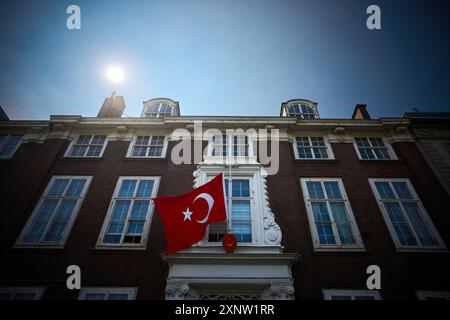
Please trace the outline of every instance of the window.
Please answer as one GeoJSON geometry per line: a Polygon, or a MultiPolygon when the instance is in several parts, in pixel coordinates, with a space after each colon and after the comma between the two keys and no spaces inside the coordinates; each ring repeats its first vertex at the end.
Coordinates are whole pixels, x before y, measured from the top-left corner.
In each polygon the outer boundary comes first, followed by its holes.
{"type": "Polygon", "coordinates": [[[45,287],[0,287],[0,300],[41,300],[45,287]]]}
{"type": "Polygon", "coordinates": [[[222,135],[220,136],[213,136],[210,145],[210,155],[217,157],[226,157],[231,156],[235,157],[237,156],[241,157],[245,157],[249,156],[249,140],[248,136],[244,135],[222,135]]]}
{"type": "Polygon", "coordinates": [[[348,249],[362,249],[363,246],[353,214],[343,185],[341,179],[331,178],[302,178],[301,184],[314,243],[315,249],[335,249],[339,248],[348,249]]]}
{"type": "Polygon", "coordinates": [[[369,179],[370,184],[386,223],[397,248],[416,249],[428,248],[433,249],[445,248],[445,246],[439,236],[439,235],[411,184],[408,179],[369,179]]]}
{"type": "Polygon", "coordinates": [[[381,296],[378,291],[374,290],[323,290],[323,295],[325,300],[381,300],[381,296]]]}
{"type": "Polygon", "coordinates": [[[296,117],[302,119],[314,119],[318,117],[314,108],[306,105],[304,104],[296,104],[288,107],[288,112],[289,116],[294,117],[296,117]]]}
{"type": "Polygon", "coordinates": [[[296,159],[332,159],[333,156],[331,148],[328,143],[326,143],[323,137],[296,137],[294,140],[294,151],[296,159]]]}
{"type": "Polygon", "coordinates": [[[173,107],[166,103],[156,103],[146,107],[146,108],[144,112],[144,117],[147,118],[161,118],[167,116],[171,116],[173,111],[173,107]]]}
{"type": "Polygon", "coordinates": [[[128,157],[149,158],[161,158],[165,156],[165,151],[167,147],[167,142],[164,136],[137,136],[131,144],[130,146],[131,148],[128,153],[128,157]]]}
{"type": "Polygon", "coordinates": [[[70,145],[66,154],[66,157],[101,157],[106,146],[107,138],[106,140],[107,135],[80,135],[76,137],[70,145]]]}
{"type": "Polygon", "coordinates": [[[47,245],[56,246],[64,244],[81,206],[92,177],[82,176],[54,176],[51,180],[48,185],[19,238],[17,244],[22,245],[47,245]]]}
{"type": "Polygon", "coordinates": [[[22,140],[23,135],[0,135],[0,159],[10,159],[14,154],[19,147],[22,140]]]}
{"type": "Polygon", "coordinates": [[[156,196],[159,182],[159,177],[120,177],[117,184],[102,230],[99,240],[98,246],[145,246],[147,236],[153,213],[154,205],[151,199],[156,196]]]}
{"type": "Polygon", "coordinates": [[[354,138],[355,143],[355,147],[357,151],[359,159],[364,160],[385,160],[396,159],[395,154],[390,145],[384,142],[383,138],[374,138],[358,137],[354,138]]]}
{"type": "Polygon", "coordinates": [[[419,300],[446,300],[450,301],[450,292],[429,291],[428,291],[416,291],[417,296],[419,300]]]}
{"type": "Polygon", "coordinates": [[[96,288],[82,288],[79,294],[78,300],[135,300],[136,298],[137,288],[117,288],[100,287],[96,288]]]}
{"type": "Polygon", "coordinates": [[[224,179],[224,185],[226,196],[227,206],[231,205],[231,220],[225,222],[213,223],[209,225],[208,240],[210,242],[221,242],[223,237],[227,232],[229,226],[231,230],[239,243],[252,243],[252,217],[251,200],[252,200],[250,187],[250,179],[246,178],[235,178],[233,177],[229,185],[229,179],[224,179]],[[229,197],[230,191],[231,188],[231,198],[229,197]]]}

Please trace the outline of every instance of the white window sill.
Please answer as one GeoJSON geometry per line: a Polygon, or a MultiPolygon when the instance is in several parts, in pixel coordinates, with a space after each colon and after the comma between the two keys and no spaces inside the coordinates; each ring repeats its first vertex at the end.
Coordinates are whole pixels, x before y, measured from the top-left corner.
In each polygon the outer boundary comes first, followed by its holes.
{"type": "Polygon", "coordinates": [[[314,250],[316,252],[366,252],[365,248],[361,246],[357,246],[359,247],[315,247],[314,250]]]}
{"type": "Polygon", "coordinates": [[[13,247],[13,249],[62,249],[64,248],[64,244],[57,244],[51,245],[53,244],[15,244],[13,247]]]}

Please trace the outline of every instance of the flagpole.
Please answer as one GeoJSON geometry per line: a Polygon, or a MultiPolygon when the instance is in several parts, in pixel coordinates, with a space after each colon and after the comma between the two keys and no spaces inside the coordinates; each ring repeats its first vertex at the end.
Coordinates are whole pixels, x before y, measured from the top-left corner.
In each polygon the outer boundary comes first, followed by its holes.
{"type": "Polygon", "coordinates": [[[232,186],[231,167],[231,160],[232,144],[231,133],[229,136],[229,150],[228,154],[229,162],[229,170],[228,189],[228,208],[229,214],[227,228],[228,226],[228,233],[231,233],[232,227],[232,213],[231,204],[232,190],[232,186]]]}

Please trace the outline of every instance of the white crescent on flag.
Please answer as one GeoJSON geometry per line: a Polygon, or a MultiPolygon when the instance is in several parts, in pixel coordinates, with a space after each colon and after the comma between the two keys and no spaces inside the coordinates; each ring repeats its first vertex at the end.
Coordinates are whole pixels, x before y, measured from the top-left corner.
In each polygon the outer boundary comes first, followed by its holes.
{"type": "Polygon", "coordinates": [[[202,224],[208,221],[211,210],[214,204],[214,199],[209,194],[205,193],[202,193],[198,195],[197,196],[194,200],[193,203],[198,199],[204,199],[208,204],[208,211],[206,216],[201,220],[197,220],[195,221],[202,224]]]}

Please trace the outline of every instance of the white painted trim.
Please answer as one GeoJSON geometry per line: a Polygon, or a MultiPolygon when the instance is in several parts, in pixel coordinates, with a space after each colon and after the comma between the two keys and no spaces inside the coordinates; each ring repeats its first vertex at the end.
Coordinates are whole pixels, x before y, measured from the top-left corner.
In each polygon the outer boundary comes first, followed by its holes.
{"type": "Polygon", "coordinates": [[[358,290],[344,289],[322,289],[324,300],[332,300],[331,296],[350,296],[352,300],[356,300],[353,298],[356,296],[365,296],[372,297],[376,300],[382,300],[382,298],[378,290],[362,290],[356,289],[358,290]]]}
{"type": "MultiPolygon", "coordinates": [[[[297,135],[293,137],[293,139],[292,144],[294,152],[295,158],[297,160],[308,160],[306,161],[313,160],[324,161],[331,160],[335,160],[334,154],[331,145],[328,140],[328,138],[326,135],[320,136],[322,135],[317,135],[317,137],[321,137],[323,138],[328,155],[328,158],[315,158],[314,152],[312,152],[313,156],[313,158],[300,158],[298,154],[297,143],[297,138],[302,137],[307,137],[311,143],[310,137],[316,137],[311,135],[303,136],[297,135]]],[[[313,147],[310,148],[313,149],[313,147]]],[[[307,148],[309,147],[304,147],[307,148]]]]}
{"type": "Polygon", "coordinates": [[[322,178],[300,178],[300,182],[308,218],[314,249],[316,251],[365,251],[364,247],[354,215],[351,206],[350,202],[341,178],[328,178],[324,177],[322,178]],[[335,245],[320,244],[319,235],[318,235],[311,203],[313,201],[322,202],[326,202],[329,214],[331,220],[331,224],[336,243],[335,245]],[[334,216],[329,205],[329,202],[343,202],[347,211],[350,225],[357,244],[345,245],[341,244],[338,231],[335,222],[334,216]],[[326,196],[326,190],[322,188],[326,199],[316,200],[310,200],[306,184],[311,181],[312,182],[320,182],[323,188],[323,186],[323,182],[333,181],[338,183],[343,199],[336,200],[330,199],[326,196]]]}
{"type": "Polygon", "coordinates": [[[85,133],[81,134],[76,134],[72,139],[64,154],[63,158],[102,158],[107,145],[109,141],[108,138],[108,134],[100,134],[89,133],[83,134],[85,133]],[[80,156],[71,156],[70,154],[76,141],[79,137],[81,135],[92,135],[90,142],[91,142],[95,135],[105,135],[106,137],[99,155],[97,156],[86,156],[88,155],[80,156]]]}
{"type": "Polygon", "coordinates": [[[35,295],[32,300],[41,300],[44,292],[45,291],[45,287],[0,287],[0,293],[4,293],[12,295],[9,300],[14,300],[14,296],[18,293],[34,293],[35,295]]]}
{"type": "MultiPolygon", "coordinates": [[[[83,287],[80,291],[78,298],[78,300],[85,300],[85,296],[88,294],[105,294],[105,298],[111,294],[125,294],[129,295],[127,300],[135,300],[136,298],[138,288],[136,287],[83,287]]],[[[103,299],[106,300],[108,299],[103,299]]]]}
{"type": "Polygon", "coordinates": [[[150,134],[152,135],[144,134],[140,134],[135,133],[130,143],[129,144],[128,149],[126,154],[126,158],[137,159],[162,159],[166,157],[166,154],[168,146],[168,135],[164,134],[150,134]],[[164,141],[163,148],[161,154],[161,156],[132,156],[132,151],[136,142],[138,136],[148,136],[152,138],[154,136],[164,136],[164,141]]]}
{"type": "MultiPolygon", "coordinates": [[[[60,248],[64,247],[66,241],[77,218],[79,211],[83,203],[91,182],[93,176],[52,176],[38,202],[24,227],[14,245],[14,247],[36,248],[41,247],[60,248]],[[37,214],[53,183],[57,179],[70,179],[64,191],[65,192],[73,179],[87,179],[80,196],[70,198],[78,198],[70,219],[68,222],[60,240],[56,242],[47,242],[31,243],[23,242],[23,239],[31,227],[33,220],[37,214]]],[[[41,236],[41,240],[43,239],[51,225],[57,211],[62,201],[59,201],[52,214],[52,215],[47,223],[46,227],[41,236]]],[[[57,197],[59,200],[65,197],[57,197]]]]}
{"type": "MultiPolygon", "coordinates": [[[[409,179],[405,178],[368,178],[374,196],[390,234],[398,251],[430,251],[432,252],[445,250],[447,249],[445,245],[421,201],[409,179]],[[385,209],[381,198],[375,185],[375,182],[388,182],[395,193],[394,189],[392,186],[392,182],[406,182],[410,192],[418,206],[422,216],[429,227],[432,234],[438,242],[439,246],[424,246],[420,245],[416,246],[407,246],[401,245],[400,241],[388,215],[385,209]]],[[[417,242],[420,242],[412,225],[407,214],[403,211],[403,207],[401,206],[402,211],[411,230],[417,242]]],[[[400,199],[397,198],[391,202],[401,203],[400,199]]]]}
{"type": "Polygon", "coordinates": [[[139,181],[144,180],[153,180],[154,182],[152,192],[150,198],[156,198],[159,189],[160,177],[158,176],[120,176],[117,181],[114,192],[111,198],[107,213],[103,222],[99,236],[97,240],[96,249],[145,249],[147,244],[148,236],[155,208],[153,200],[150,200],[147,216],[142,235],[141,242],[140,244],[126,243],[122,242],[128,226],[128,222],[134,200],[142,199],[135,197],[138,187],[139,181]],[[103,240],[111,218],[115,202],[123,180],[138,180],[134,192],[133,197],[125,199],[132,201],[128,210],[126,220],[121,238],[121,242],[116,244],[108,243],[104,243],[103,240]]]}

